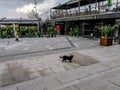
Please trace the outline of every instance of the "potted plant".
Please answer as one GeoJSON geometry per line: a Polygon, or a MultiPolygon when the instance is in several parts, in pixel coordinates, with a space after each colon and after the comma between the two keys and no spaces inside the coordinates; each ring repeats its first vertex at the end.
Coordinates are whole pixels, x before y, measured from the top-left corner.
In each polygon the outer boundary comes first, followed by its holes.
{"type": "Polygon", "coordinates": [[[104,37],[103,35],[100,39],[100,45],[103,46],[109,46],[113,44],[113,38],[112,37],[108,37],[108,35],[111,31],[115,29],[115,27],[118,27],[115,25],[111,26],[110,24],[108,25],[107,25],[99,27],[99,28],[104,35],[104,37]]]}

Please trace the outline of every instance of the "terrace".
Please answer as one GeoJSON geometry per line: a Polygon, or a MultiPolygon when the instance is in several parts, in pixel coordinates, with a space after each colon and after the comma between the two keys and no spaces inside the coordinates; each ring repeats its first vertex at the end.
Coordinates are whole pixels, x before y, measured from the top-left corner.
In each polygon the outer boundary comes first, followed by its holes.
{"type": "Polygon", "coordinates": [[[112,18],[112,17],[116,18],[120,18],[120,1],[116,0],[116,2],[112,3],[109,5],[108,6],[108,2],[105,0],[73,0],[69,1],[61,5],[59,5],[55,7],[54,7],[50,10],[50,14],[51,20],[60,20],[58,21],[66,20],[67,18],[68,22],[70,20],[79,20],[83,19],[81,20],[88,19],[97,19],[104,18],[103,16],[107,17],[108,18],[112,18]]]}

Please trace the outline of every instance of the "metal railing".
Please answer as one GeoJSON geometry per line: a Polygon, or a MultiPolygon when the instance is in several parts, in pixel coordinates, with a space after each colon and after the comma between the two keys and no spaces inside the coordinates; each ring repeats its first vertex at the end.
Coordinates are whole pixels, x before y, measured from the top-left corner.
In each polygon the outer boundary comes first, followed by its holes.
{"type": "Polygon", "coordinates": [[[66,11],[57,14],[55,15],[51,15],[51,19],[63,18],[70,17],[83,16],[88,15],[99,14],[103,14],[111,12],[111,13],[120,12],[120,2],[117,3],[113,3],[109,8],[107,4],[103,4],[99,6],[101,7],[96,6],[98,7],[94,6],[91,5],[91,8],[87,8],[90,6],[86,5],[84,9],[83,6],[80,10],[80,12],[77,10],[70,11],[69,9],[69,12],[64,12],[66,11]],[[99,11],[98,9],[99,7],[99,11]]]}

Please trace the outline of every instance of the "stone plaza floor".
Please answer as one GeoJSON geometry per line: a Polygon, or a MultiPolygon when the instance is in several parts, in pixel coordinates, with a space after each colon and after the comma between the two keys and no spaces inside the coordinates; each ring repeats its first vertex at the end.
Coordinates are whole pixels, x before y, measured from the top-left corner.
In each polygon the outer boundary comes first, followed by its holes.
{"type": "Polygon", "coordinates": [[[53,54],[61,52],[77,50],[79,49],[80,50],[94,48],[100,47],[99,44],[99,40],[92,40],[80,37],[76,37],[62,36],[56,36],[58,37],[50,38],[45,38],[47,37],[39,38],[20,38],[20,41],[18,42],[16,42],[14,38],[10,39],[0,39],[0,62],[4,62],[8,60],[18,59],[30,57],[37,56],[53,54]],[[88,44],[89,42],[89,46],[88,44]]]}
{"type": "Polygon", "coordinates": [[[14,39],[1,39],[0,42],[0,87],[1,85],[0,90],[120,90],[120,83],[119,79],[120,69],[120,57],[119,55],[120,51],[120,46],[118,45],[111,46],[109,47],[105,47],[99,46],[99,40],[97,39],[94,40],[80,37],[60,36],[59,37],[51,38],[26,38],[20,39],[20,42],[15,42],[14,39]],[[70,54],[74,55],[72,63],[68,62],[62,62],[59,56],[66,55],[72,55],[70,54]]]}

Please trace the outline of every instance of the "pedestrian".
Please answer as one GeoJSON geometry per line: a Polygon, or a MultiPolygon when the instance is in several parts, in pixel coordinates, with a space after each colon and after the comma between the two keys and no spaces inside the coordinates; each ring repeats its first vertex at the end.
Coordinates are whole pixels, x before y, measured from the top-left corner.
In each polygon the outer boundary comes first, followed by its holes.
{"type": "Polygon", "coordinates": [[[19,41],[18,35],[16,35],[16,41],[19,41]]]}

